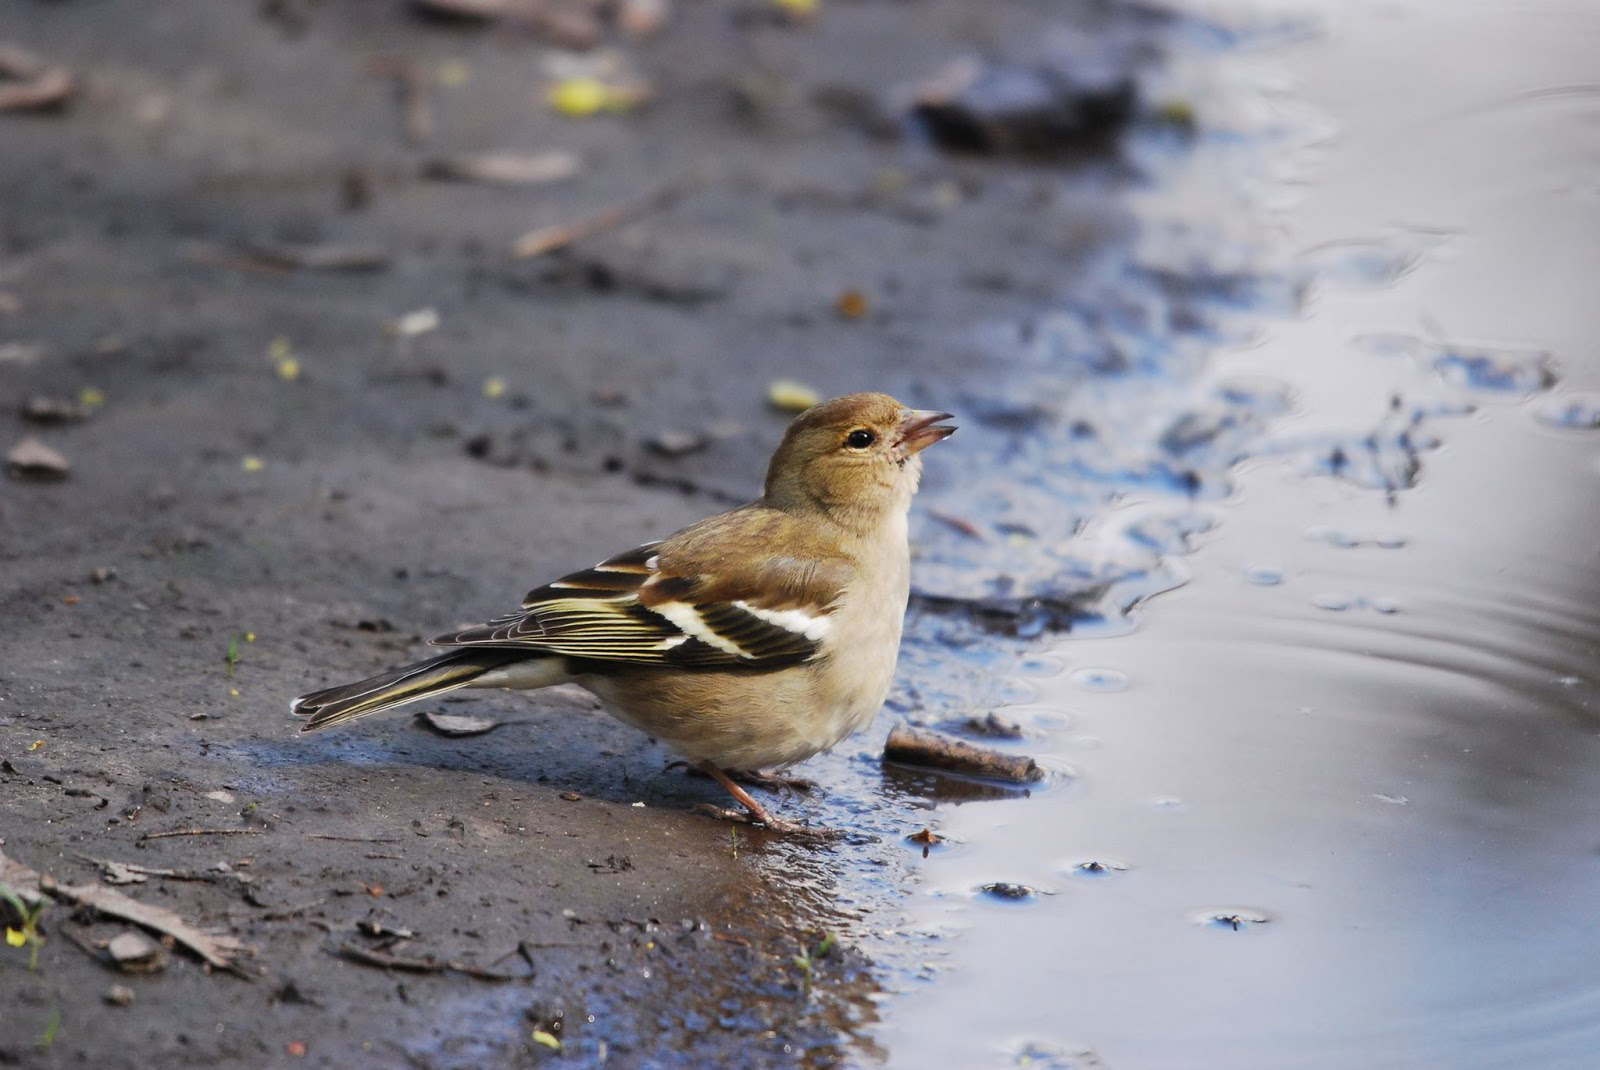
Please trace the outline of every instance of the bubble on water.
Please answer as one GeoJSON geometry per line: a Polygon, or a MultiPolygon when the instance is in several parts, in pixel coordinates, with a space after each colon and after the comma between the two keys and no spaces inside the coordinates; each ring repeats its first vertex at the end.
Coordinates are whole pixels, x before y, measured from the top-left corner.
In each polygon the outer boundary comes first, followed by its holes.
{"type": "Polygon", "coordinates": [[[1246,581],[1252,584],[1262,586],[1275,586],[1284,582],[1285,576],[1284,571],[1280,568],[1269,566],[1255,566],[1246,569],[1244,574],[1246,581]]]}
{"type": "Polygon", "coordinates": [[[998,682],[994,690],[995,702],[1000,705],[1020,705],[1034,701],[1037,697],[1037,692],[1034,686],[1023,680],[1014,678],[1007,678],[998,682]]]}
{"type": "Polygon", "coordinates": [[[1307,528],[1306,535],[1307,540],[1325,542],[1332,546],[1343,548],[1353,548],[1360,545],[1361,540],[1357,537],[1339,530],[1320,525],[1307,528]]]}
{"type": "Polygon", "coordinates": [[[1265,911],[1253,908],[1228,908],[1207,909],[1194,912],[1190,917],[1195,923],[1212,928],[1234,931],[1242,931],[1253,925],[1263,925],[1271,921],[1271,916],[1265,911]]]}
{"type": "Polygon", "coordinates": [[[1188,804],[1180,798],[1175,796],[1158,796],[1151,800],[1152,807],[1167,812],[1182,812],[1188,810],[1188,804]]]}
{"type": "Polygon", "coordinates": [[[1379,596],[1368,600],[1367,605],[1376,612],[1387,615],[1398,613],[1400,609],[1400,604],[1396,599],[1385,596],[1379,596]]]}
{"type": "Polygon", "coordinates": [[[1065,670],[1066,664],[1064,660],[1056,656],[1047,654],[1031,654],[1020,659],[1017,668],[1022,675],[1037,678],[1048,678],[1058,676],[1065,670]]]}
{"type": "Polygon", "coordinates": [[[1059,731],[1065,731],[1071,729],[1074,722],[1070,714],[1063,711],[1051,709],[1044,709],[1032,714],[1031,719],[1031,726],[1040,730],[1059,731]]]}
{"type": "Polygon", "coordinates": [[[1322,593],[1312,597],[1311,604],[1317,608],[1337,612],[1342,612],[1350,609],[1356,603],[1352,597],[1331,593],[1322,593]]]}
{"type": "Polygon", "coordinates": [[[1070,679],[1073,684],[1085,690],[1100,692],[1118,692],[1128,689],[1129,679],[1126,674],[1114,669],[1089,667],[1077,670],[1071,674],[1070,679]]]}
{"type": "Polygon", "coordinates": [[[1104,1066],[1102,1059],[1094,1049],[1086,1047],[1066,1046],[1036,1041],[1026,1041],[1011,1051],[1011,1065],[1028,1070],[1090,1070],[1104,1066]]]}
{"type": "Polygon", "coordinates": [[[1379,287],[1389,285],[1410,272],[1427,254],[1446,239],[1438,233],[1416,230],[1405,230],[1376,239],[1353,239],[1328,242],[1307,250],[1301,254],[1295,267],[1298,275],[1309,282],[1348,287],[1379,287]]]}
{"type": "Polygon", "coordinates": [[[1561,686],[1570,688],[1574,688],[1582,685],[1585,681],[1580,677],[1572,675],[1559,677],[1556,682],[1561,686]]]}
{"type": "Polygon", "coordinates": [[[1362,535],[1321,525],[1316,525],[1306,529],[1305,536],[1308,540],[1324,542],[1333,547],[1344,549],[1371,547],[1382,549],[1399,549],[1409,545],[1409,538],[1402,533],[1391,531],[1384,531],[1362,535]]]}
{"type": "Polygon", "coordinates": [[[1549,426],[1567,429],[1588,430],[1600,429],[1600,394],[1579,394],[1575,393],[1551,398],[1535,409],[1534,415],[1540,422],[1549,426]]]}

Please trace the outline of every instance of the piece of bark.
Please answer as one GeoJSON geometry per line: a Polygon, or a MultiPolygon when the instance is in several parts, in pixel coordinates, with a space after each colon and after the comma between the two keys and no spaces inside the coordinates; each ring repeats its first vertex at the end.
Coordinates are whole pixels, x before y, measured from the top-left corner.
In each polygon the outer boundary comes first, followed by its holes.
{"type": "Polygon", "coordinates": [[[1031,757],[1009,754],[927,730],[905,726],[898,726],[891,731],[885,746],[883,760],[943,769],[966,774],[996,778],[1018,783],[1034,782],[1043,778],[1043,772],[1031,757]]]}

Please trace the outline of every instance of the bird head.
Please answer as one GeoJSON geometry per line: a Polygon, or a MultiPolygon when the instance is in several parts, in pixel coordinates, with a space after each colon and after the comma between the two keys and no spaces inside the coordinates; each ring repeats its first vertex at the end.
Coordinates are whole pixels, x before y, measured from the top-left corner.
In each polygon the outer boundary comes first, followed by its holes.
{"type": "Polygon", "coordinates": [[[770,504],[793,512],[819,511],[847,527],[867,529],[887,513],[905,512],[920,480],[922,450],[952,434],[957,428],[941,423],[952,418],[948,413],[909,408],[882,393],[858,393],[826,401],[803,412],[790,425],[768,468],[765,497],[770,504]]]}

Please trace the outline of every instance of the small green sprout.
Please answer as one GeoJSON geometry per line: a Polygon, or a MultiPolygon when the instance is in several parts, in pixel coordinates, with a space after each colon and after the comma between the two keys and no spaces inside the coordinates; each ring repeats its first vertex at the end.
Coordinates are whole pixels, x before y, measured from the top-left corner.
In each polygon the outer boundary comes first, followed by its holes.
{"type": "Polygon", "coordinates": [[[836,936],[828,932],[814,948],[793,956],[793,964],[802,971],[802,1001],[808,1001],[812,990],[814,966],[830,955],[836,944],[836,936]]]}
{"type": "Polygon", "coordinates": [[[30,948],[29,971],[36,971],[38,964],[39,950],[44,940],[37,927],[44,910],[43,900],[29,906],[15,890],[5,885],[0,885],[0,901],[4,902],[19,921],[20,928],[7,924],[4,935],[7,946],[19,948],[26,946],[30,948]]]}
{"type": "Polygon", "coordinates": [[[61,1017],[59,1008],[52,1008],[51,1015],[44,1031],[37,1041],[38,1048],[44,1052],[48,1052],[55,1041],[59,1027],[61,1017]]]}

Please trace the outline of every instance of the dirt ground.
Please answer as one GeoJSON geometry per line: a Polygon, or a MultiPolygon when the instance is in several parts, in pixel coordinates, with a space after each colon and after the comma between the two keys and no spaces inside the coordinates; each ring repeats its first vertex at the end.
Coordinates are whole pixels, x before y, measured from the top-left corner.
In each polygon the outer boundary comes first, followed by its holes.
{"type": "Polygon", "coordinates": [[[549,36],[511,19],[479,25],[428,21],[398,2],[139,3],[63,0],[0,9],[0,37],[73,70],[80,89],[63,113],[0,115],[0,448],[35,435],[71,462],[68,479],[0,483],[0,849],[61,883],[95,882],[107,860],[167,871],[121,890],[249,944],[236,977],[174,949],[158,973],[113,970],[99,944],[127,926],[51,905],[36,970],[21,949],[0,956],[0,1064],[34,1066],[523,1065],[562,1054],[584,1066],[828,1065],[866,1061],[885,986],[874,962],[847,942],[808,972],[795,959],[829,933],[883,924],[858,906],[864,872],[887,900],[917,804],[890,778],[854,795],[780,800],[801,818],[853,817],[859,841],[823,850],[775,841],[688,812],[719,793],[577,692],[482,698],[438,708],[504,720],[491,734],[446,740],[401,713],[339,733],[297,738],[289,697],[414,657],[422,637],[505,610],[531,585],[750,496],[786,418],[764,402],[770,380],[795,377],[830,395],[867,387],[959,412],[964,389],[1012,371],[971,345],[967,325],[1071,294],[1125,232],[1114,156],[1053,165],[943,154],[903,121],[908,90],[964,55],[1017,56],[1061,30],[1114,81],[1154,56],[1162,18],[1112,3],[827,0],[814,21],[779,18],[776,5],[685,0],[652,38],[605,28],[605,45],[637,69],[654,98],[631,113],[571,120],[548,108],[549,36]],[[428,160],[490,149],[578,153],[576,176],[514,188],[422,178],[428,160]],[[639,209],[633,219],[542,257],[514,258],[516,237],[622,205],[639,209]],[[377,250],[382,266],[359,272],[285,267],[283,246],[377,250]],[[86,403],[82,422],[40,427],[19,412],[35,396],[86,403]],[[350,958],[350,949],[471,967],[408,972],[350,958]],[[1074,197],[1055,182],[1059,165],[1101,169],[1074,197]],[[432,119],[407,142],[404,85],[432,119]],[[437,312],[437,328],[410,334],[394,325],[421,309],[437,312]],[[686,434],[702,448],[661,451],[686,434]]]}

